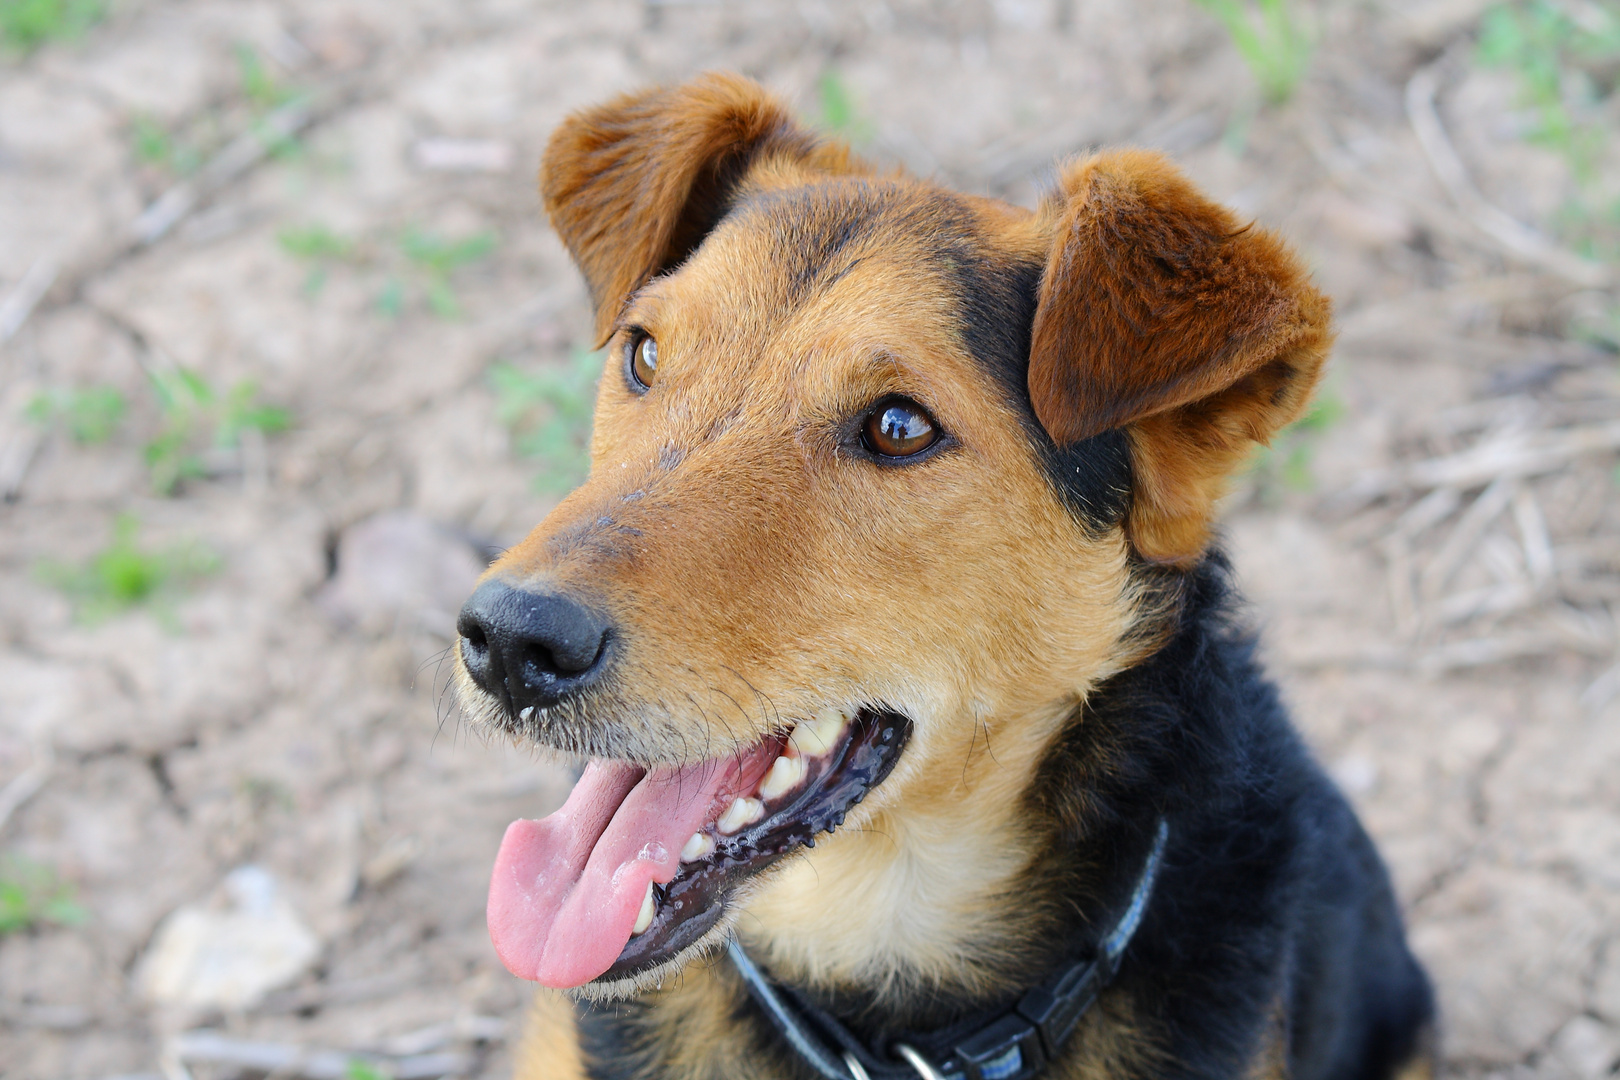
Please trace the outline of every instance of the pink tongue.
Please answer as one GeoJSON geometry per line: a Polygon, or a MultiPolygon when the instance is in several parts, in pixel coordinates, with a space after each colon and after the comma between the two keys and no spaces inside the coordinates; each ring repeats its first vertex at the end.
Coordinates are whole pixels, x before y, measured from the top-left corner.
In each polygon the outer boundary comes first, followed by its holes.
{"type": "Polygon", "coordinates": [[[493,871],[487,911],[488,928],[498,955],[512,974],[556,988],[577,987],[603,974],[624,951],[650,881],[667,884],[679,870],[679,851],[694,832],[717,816],[721,807],[742,792],[751,792],[778,752],[770,741],[745,757],[733,756],[685,767],[644,771],[627,763],[592,760],[562,808],[543,820],[518,819],[507,828],[493,871]]]}

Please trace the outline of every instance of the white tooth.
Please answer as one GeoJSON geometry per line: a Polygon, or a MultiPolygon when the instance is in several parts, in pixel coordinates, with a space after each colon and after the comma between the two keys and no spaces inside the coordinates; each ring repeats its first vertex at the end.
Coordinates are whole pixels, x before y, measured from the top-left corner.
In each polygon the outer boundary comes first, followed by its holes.
{"type": "Polygon", "coordinates": [[[679,857],[684,864],[698,861],[704,858],[714,850],[714,841],[705,832],[699,831],[694,833],[684,846],[679,857]]]}
{"type": "Polygon", "coordinates": [[[632,931],[632,936],[642,934],[651,924],[656,912],[656,907],[654,895],[654,883],[649,880],[639,913],[632,931]]]}
{"type": "Polygon", "coordinates": [[[735,800],[726,810],[716,824],[718,831],[727,835],[735,833],[743,828],[760,820],[764,812],[763,804],[757,799],[743,797],[735,800]]]}
{"type": "Polygon", "coordinates": [[[807,766],[803,756],[790,756],[778,757],[759,786],[759,797],[764,800],[772,800],[790,792],[801,783],[807,773],[807,766]]]}
{"type": "Polygon", "coordinates": [[[534,707],[526,707],[519,713],[519,719],[525,722],[531,720],[534,712],[534,707]]]}
{"type": "Polygon", "coordinates": [[[846,713],[839,709],[827,708],[820,711],[815,719],[799,723],[790,736],[790,741],[800,753],[817,756],[827,753],[835,746],[848,720],[846,713]]]}

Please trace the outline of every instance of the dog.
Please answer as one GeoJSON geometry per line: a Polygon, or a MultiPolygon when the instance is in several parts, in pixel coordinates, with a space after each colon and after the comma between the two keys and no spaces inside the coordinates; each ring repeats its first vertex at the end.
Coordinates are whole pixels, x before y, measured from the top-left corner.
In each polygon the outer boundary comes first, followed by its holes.
{"type": "Polygon", "coordinates": [[[1357,1080],[1429,1073],[1435,1008],[1378,855],[1345,801],[1308,755],[1257,663],[1212,526],[1215,503],[1251,452],[1305,410],[1332,342],[1330,305],[1280,238],[1208,200],[1160,154],[1124,149],[1069,162],[1033,212],[875,167],[805,130],[755,82],[713,73],[681,86],[630,94],[567,118],[550,138],[540,174],[545,209],[588,284],[606,364],[596,404],[589,479],[489,569],[459,617],[456,676],[462,708],[476,722],[584,766],[575,789],[555,815],[510,826],[495,861],[487,914],[495,949],[512,973],[543,984],[518,1059],[524,1078],[961,1078],[1285,1077],[1357,1080]]]}

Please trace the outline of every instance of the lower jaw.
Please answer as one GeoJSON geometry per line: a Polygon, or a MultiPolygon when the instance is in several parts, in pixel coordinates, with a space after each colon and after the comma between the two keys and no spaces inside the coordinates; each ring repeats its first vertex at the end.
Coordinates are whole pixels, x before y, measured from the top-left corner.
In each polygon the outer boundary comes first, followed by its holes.
{"type": "Polygon", "coordinates": [[[577,992],[586,999],[607,998],[644,990],[722,938],[741,896],[758,876],[800,848],[813,846],[817,838],[838,829],[848,813],[889,776],[911,734],[911,721],[893,710],[866,708],[854,717],[850,735],[804,792],[755,825],[732,836],[719,837],[712,855],[687,865],[662,890],[656,916],[644,932],[632,937],[611,968],[577,992]]]}

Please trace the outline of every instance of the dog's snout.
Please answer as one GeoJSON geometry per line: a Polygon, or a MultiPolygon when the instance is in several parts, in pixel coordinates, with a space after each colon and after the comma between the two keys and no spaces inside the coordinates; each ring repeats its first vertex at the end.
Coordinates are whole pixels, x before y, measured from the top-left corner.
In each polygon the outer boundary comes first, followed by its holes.
{"type": "Polygon", "coordinates": [[[463,607],[458,620],[462,658],[471,677],[484,690],[505,701],[515,714],[531,707],[546,708],[583,689],[596,680],[604,669],[611,624],[586,606],[563,594],[527,592],[493,579],[481,585],[463,607]]]}

